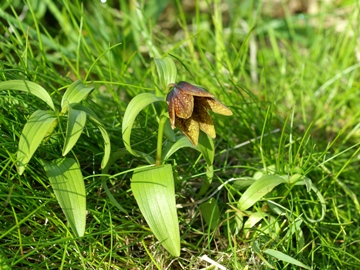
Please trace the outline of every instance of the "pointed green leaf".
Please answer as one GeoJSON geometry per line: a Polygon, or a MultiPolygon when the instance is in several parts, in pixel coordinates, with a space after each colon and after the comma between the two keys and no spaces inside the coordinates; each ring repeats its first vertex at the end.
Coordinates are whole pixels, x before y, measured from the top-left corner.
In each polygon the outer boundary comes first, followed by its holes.
{"type": "Polygon", "coordinates": [[[168,118],[166,122],[165,121],[164,130],[164,134],[166,138],[172,142],[175,142],[176,140],[175,132],[174,131],[171,127],[170,121],[168,118]]]}
{"type": "Polygon", "coordinates": [[[26,92],[36,96],[42,100],[46,103],[51,107],[51,109],[55,110],[55,108],[52,100],[50,95],[48,93],[43,87],[36,83],[24,80],[10,80],[12,81],[8,81],[0,82],[0,90],[14,90],[26,92]]]}
{"type": "Polygon", "coordinates": [[[270,249],[268,249],[263,252],[273,257],[277,258],[277,259],[288,263],[301,267],[305,269],[312,269],[312,268],[293,258],[288,255],[276,250],[270,249]]]}
{"type": "Polygon", "coordinates": [[[126,109],[123,120],[122,125],[122,129],[123,141],[125,145],[125,147],[132,155],[137,156],[141,156],[138,151],[133,150],[131,146],[130,140],[132,128],[136,117],[145,107],[154,102],[161,101],[166,102],[161,98],[157,97],[153,94],[149,93],[143,93],[136,96],[131,100],[126,109]]]}
{"type": "Polygon", "coordinates": [[[83,111],[73,109],[70,105],[69,110],[67,126],[65,141],[62,153],[63,157],[64,156],[71,150],[78,140],[83,130],[86,123],[86,113],[83,111]]]}
{"type": "Polygon", "coordinates": [[[84,182],[82,174],[78,164],[77,164],[75,160],[68,158],[64,158],[49,162],[43,161],[43,165],[46,173],[50,181],[50,183],[54,191],[56,197],[72,229],[79,238],[84,235],[86,220],[86,194],[84,182]]]}
{"type": "Polygon", "coordinates": [[[199,140],[198,147],[208,165],[211,166],[213,163],[215,154],[215,150],[213,141],[210,136],[209,136],[203,132],[200,132],[199,136],[199,140]]]}
{"type": "Polygon", "coordinates": [[[175,83],[177,74],[177,70],[175,64],[172,59],[171,57],[167,56],[161,59],[154,58],[154,63],[155,61],[156,68],[158,75],[160,87],[164,90],[166,90],[168,85],[171,83],[175,83]]]}
{"type": "Polygon", "coordinates": [[[198,149],[188,140],[188,138],[184,136],[181,136],[180,138],[173,143],[169,142],[165,147],[163,151],[163,160],[165,161],[170,158],[170,156],[180,149],[185,147],[189,147],[194,149],[198,149]]]}
{"type": "Polygon", "coordinates": [[[173,174],[171,165],[167,164],[160,166],[139,168],[135,170],[131,182],[131,189],[142,213],[149,226],[156,237],[170,254],[174,256],[180,256],[180,241],[179,226],[175,198],[175,192],[173,174]]]}
{"type": "Polygon", "coordinates": [[[221,215],[219,207],[216,200],[213,198],[211,198],[211,199],[204,203],[200,204],[199,208],[200,208],[201,213],[205,221],[213,231],[214,230],[219,226],[221,221],[220,219],[221,215]]]}
{"type": "Polygon", "coordinates": [[[25,167],[40,144],[45,137],[51,134],[51,133],[57,124],[57,118],[54,112],[50,111],[46,111],[38,110],[33,113],[23,128],[19,143],[17,154],[17,169],[20,176],[24,171],[25,167]]]}
{"type": "Polygon", "coordinates": [[[237,206],[241,211],[245,211],[246,210],[252,206],[257,202],[260,200],[267,194],[275,187],[280,184],[286,182],[286,180],[282,177],[274,175],[263,175],[262,177],[257,180],[244,192],[239,201],[237,206]]]}
{"type": "Polygon", "coordinates": [[[250,177],[242,177],[244,178],[239,178],[239,180],[238,180],[233,183],[233,187],[237,190],[244,190],[250,186],[251,184],[255,183],[256,180],[254,178],[250,177]]]}
{"type": "Polygon", "coordinates": [[[94,112],[90,109],[86,107],[79,104],[77,104],[72,107],[78,110],[84,111],[89,117],[89,120],[93,122],[99,129],[102,135],[104,142],[104,154],[101,165],[101,168],[105,168],[109,160],[111,152],[111,147],[110,138],[106,129],[101,121],[94,112]]]}
{"type": "Polygon", "coordinates": [[[66,91],[64,95],[63,96],[61,103],[61,113],[65,113],[68,108],[69,105],[78,103],[85,99],[92,91],[95,87],[86,87],[81,80],[77,80],[72,83],[66,91]]]}
{"type": "Polygon", "coordinates": [[[214,166],[212,165],[207,165],[206,168],[206,177],[202,184],[201,188],[198,194],[199,196],[203,196],[208,190],[212,182],[214,174],[214,166]]]}
{"type": "Polygon", "coordinates": [[[170,158],[170,156],[180,149],[185,147],[189,147],[197,150],[201,152],[205,160],[209,166],[213,164],[214,156],[215,153],[214,148],[213,140],[207,135],[206,134],[201,132],[199,136],[199,143],[197,147],[194,146],[185,136],[181,136],[178,140],[175,141],[175,143],[168,143],[164,149],[163,152],[163,160],[166,160],[170,158]]]}
{"type": "Polygon", "coordinates": [[[244,230],[248,230],[252,228],[260,221],[268,216],[269,215],[263,212],[254,212],[248,216],[248,218],[244,224],[244,230]]]}
{"type": "Polygon", "coordinates": [[[108,163],[111,152],[111,146],[109,134],[104,126],[98,119],[91,116],[90,115],[89,119],[96,124],[99,129],[99,130],[102,135],[104,142],[104,155],[101,164],[101,168],[104,168],[106,165],[108,163]]]}

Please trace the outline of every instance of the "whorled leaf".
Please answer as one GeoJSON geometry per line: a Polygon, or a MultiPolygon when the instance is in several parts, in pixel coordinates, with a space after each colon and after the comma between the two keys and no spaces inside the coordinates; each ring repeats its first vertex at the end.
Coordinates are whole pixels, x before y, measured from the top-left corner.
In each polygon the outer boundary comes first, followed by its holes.
{"type": "Polygon", "coordinates": [[[166,165],[151,167],[145,167],[136,169],[131,180],[131,188],[138,205],[147,223],[156,237],[169,253],[174,256],[180,256],[180,238],[179,227],[175,197],[175,189],[172,169],[171,165],[167,164],[166,165]]]}
{"type": "Polygon", "coordinates": [[[141,151],[136,151],[132,149],[130,139],[133,125],[135,120],[137,116],[145,107],[154,102],[163,101],[163,99],[155,96],[154,94],[148,93],[143,93],[136,96],[131,100],[126,109],[124,115],[122,125],[122,132],[123,140],[125,147],[132,155],[137,156],[142,156],[141,151]]]}
{"type": "Polygon", "coordinates": [[[64,156],[71,150],[78,140],[80,136],[81,135],[86,123],[86,114],[84,111],[73,109],[72,106],[69,106],[68,122],[67,123],[66,135],[63,149],[62,154],[64,156]]]}
{"type": "Polygon", "coordinates": [[[282,177],[275,175],[264,175],[253,183],[243,194],[240,199],[237,205],[239,209],[239,210],[244,211],[251,207],[252,206],[257,202],[262,199],[265,195],[272,191],[273,188],[280,184],[285,183],[286,183],[286,180],[282,177]]]}
{"type": "Polygon", "coordinates": [[[165,91],[168,85],[175,82],[177,74],[177,70],[175,64],[172,59],[171,57],[167,56],[161,59],[154,58],[154,61],[158,75],[160,87],[165,91]]]}
{"type": "Polygon", "coordinates": [[[30,81],[22,80],[9,80],[11,81],[6,81],[0,82],[0,91],[3,90],[14,90],[26,92],[36,96],[45,102],[50,106],[52,110],[55,110],[55,108],[52,100],[51,97],[45,89],[40,85],[30,81]]]}
{"type": "Polygon", "coordinates": [[[68,106],[72,104],[76,104],[82,101],[83,100],[93,91],[94,87],[86,87],[81,80],[77,80],[72,83],[65,92],[61,101],[61,113],[65,113],[68,108],[68,106]]]}
{"type": "Polygon", "coordinates": [[[48,111],[36,110],[30,117],[24,127],[20,136],[17,154],[17,169],[20,176],[24,171],[26,166],[30,160],[34,153],[41,143],[45,137],[51,134],[57,124],[57,117],[54,112],[48,111]]]}
{"type": "Polygon", "coordinates": [[[75,160],[68,158],[64,158],[56,160],[50,162],[42,161],[46,174],[49,179],[55,195],[71,227],[76,235],[80,237],[84,235],[86,220],[86,192],[83,177],[79,165],[75,160]]]}
{"type": "Polygon", "coordinates": [[[105,168],[109,160],[111,152],[111,146],[109,134],[101,121],[93,111],[89,108],[79,104],[77,104],[73,106],[74,109],[84,111],[87,115],[88,116],[90,121],[94,123],[99,129],[104,141],[104,155],[101,164],[101,168],[105,168]]]}

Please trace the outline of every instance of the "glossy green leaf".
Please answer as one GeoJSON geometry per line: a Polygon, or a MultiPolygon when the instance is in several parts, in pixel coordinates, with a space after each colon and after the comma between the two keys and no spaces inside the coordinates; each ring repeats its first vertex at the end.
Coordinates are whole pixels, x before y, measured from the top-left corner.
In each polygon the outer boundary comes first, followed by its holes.
{"type": "Polygon", "coordinates": [[[65,113],[68,108],[69,104],[75,104],[80,102],[83,100],[93,91],[94,87],[86,87],[81,80],[77,80],[72,83],[66,91],[63,96],[61,103],[61,113],[65,113]]]}
{"type": "Polygon", "coordinates": [[[197,150],[201,152],[204,158],[208,165],[209,166],[213,165],[214,155],[215,153],[213,141],[209,136],[202,132],[201,131],[199,138],[199,142],[198,146],[195,147],[185,136],[182,136],[177,140],[173,143],[168,143],[164,149],[163,152],[163,160],[166,160],[170,158],[170,156],[180,149],[186,147],[192,148],[197,150]]]}
{"type": "Polygon", "coordinates": [[[286,182],[286,180],[282,177],[274,175],[263,175],[262,177],[257,180],[244,192],[239,201],[237,207],[238,205],[239,210],[244,211],[251,207],[252,206],[257,202],[260,200],[267,194],[275,187],[278,185],[286,182]]]}
{"type": "Polygon", "coordinates": [[[147,223],[156,237],[170,254],[174,256],[180,256],[180,238],[179,227],[175,197],[175,192],[173,174],[171,165],[167,164],[166,165],[151,167],[144,167],[136,169],[131,180],[131,188],[138,205],[147,223]]]}
{"type": "Polygon", "coordinates": [[[111,146],[109,134],[101,121],[93,111],[87,107],[83,106],[79,104],[77,104],[73,106],[74,109],[84,111],[88,116],[90,121],[91,121],[98,127],[100,132],[102,135],[104,142],[104,154],[101,165],[101,168],[105,168],[109,160],[111,152],[111,146]]]}
{"type": "Polygon", "coordinates": [[[266,213],[262,212],[254,212],[249,215],[248,218],[244,224],[244,230],[247,230],[252,228],[260,221],[268,216],[266,213]]]}
{"type": "Polygon", "coordinates": [[[154,60],[156,68],[158,75],[160,87],[165,91],[170,83],[174,83],[176,82],[177,70],[175,64],[172,59],[171,57],[167,56],[165,58],[159,59],[154,58],[154,60]]]}
{"type": "Polygon", "coordinates": [[[212,138],[203,132],[200,132],[199,137],[198,149],[199,149],[208,165],[209,166],[211,166],[212,165],[214,160],[215,152],[214,144],[212,138]]]}
{"type": "Polygon", "coordinates": [[[269,255],[279,260],[295,265],[301,267],[305,269],[312,269],[312,268],[291,257],[288,255],[276,250],[270,249],[268,249],[264,251],[264,253],[269,255]]]}
{"type": "Polygon", "coordinates": [[[219,227],[221,220],[221,213],[218,205],[216,200],[213,197],[206,202],[199,205],[199,206],[202,216],[211,229],[212,230],[214,230],[219,227]]]}
{"type": "Polygon", "coordinates": [[[65,141],[62,153],[63,157],[64,156],[71,150],[78,140],[80,136],[81,135],[86,123],[86,114],[84,111],[73,109],[70,105],[69,110],[68,117],[66,134],[65,141]]]}
{"type": "Polygon", "coordinates": [[[173,143],[169,142],[164,148],[163,153],[163,160],[165,161],[170,158],[170,156],[180,149],[186,147],[197,149],[185,136],[181,136],[180,138],[173,143]]]}
{"type": "Polygon", "coordinates": [[[165,121],[164,130],[164,134],[167,139],[171,141],[169,142],[175,142],[176,140],[175,132],[174,131],[171,127],[170,121],[168,118],[166,122],[165,121]]]}
{"type": "Polygon", "coordinates": [[[256,181],[254,178],[250,177],[243,177],[241,178],[240,178],[233,183],[233,187],[237,190],[241,191],[246,189],[247,188],[256,181]]]}
{"type": "Polygon", "coordinates": [[[44,161],[42,162],[47,176],[54,191],[56,197],[72,229],[79,238],[84,235],[86,220],[86,192],[83,177],[79,165],[75,160],[68,158],[63,158],[50,162],[44,161]]]}
{"type": "Polygon", "coordinates": [[[19,142],[17,154],[17,169],[20,176],[24,171],[26,166],[36,150],[46,136],[50,135],[53,130],[57,124],[57,117],[54,112],[50,111],[46,111],[38,110],[33,113],[25,125],[22,131],[19,142]]]}
{"type": "Polygon", "coordinates": [[[132,128],[134,123],[135,119],[140,112],[142,110],[151,103],[161,101],[166,102],[161,98],[157,97],[153,94],[149,93],[143,93],[136,96],[131,100],[126,109],[123,120],[122,125],[122,131],[123,141],[127,150],[133,155],[136,156],[141,156],[138,151],[133,150],[131,146],[130,140],[132,128]]]}
{"type": "Polygon", "coordinates": [[[36,83],[24,80],[10,80],[12,81],[8,81],[0,82],[0,91],[3,90],[14,90],[21,91],[32,94],[32,95],[36,96],[42,100],[46,103],[51,107],[51,109],[55,110],[55,108],[52,100],[50,95],[48,93],[43,87],[36,83]]]}
{"type": "Polygon", "coordinates": [[[101,122],[97,120],[97,119],[90,116],[89,119],[96,124],[103,138],[104,142],[104,153],[103,158],[101,164],[101,168],[104,168],[108,162],[111,152],[111,147],[110,138],[108,133],[106,129],[101,122]]]}

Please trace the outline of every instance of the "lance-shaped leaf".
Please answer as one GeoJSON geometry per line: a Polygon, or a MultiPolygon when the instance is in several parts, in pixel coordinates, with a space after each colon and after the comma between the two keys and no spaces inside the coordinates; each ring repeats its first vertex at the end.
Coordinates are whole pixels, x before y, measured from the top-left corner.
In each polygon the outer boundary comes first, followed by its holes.
{"type": "Polygon", "coordinates": [[[168,142],[163,151],[163,155],[162,160],[166,161],[166,160],[170,158],[170,156],[179,150],[179,149],[187,147],[195,149],[197,149],[186,137],[182,136],[173,143],[172,142],[168,142]]]}
{"type": "Polygon", "coordinates": [[[160,166],[139,168],[135,170],[131,182],[131,188],[135,198],[144,217],[155,236],[168,251],[174,256],[180,256],[180,241],[179,226],[175,198],[175,192],[173,174],[171,165],[167,164],[160,166]]]}
{"type": "Polygon", "coordinates": [[[20,176],[24,171],[25,167],[42,141],[45,137],[51,134],[57,124],[57,118],[54,112],[50,111],[46,111],[38,110],[33,113],[23,128],[19,143],[17,154],[17,169],[20,176]]]}
{"type": "Polygon", "coordinates": [[[158,75],[160,87],[164,90],[166,90],[166,89],[170,83],[175,83],[177,74],[176,66],[171,57],[167,56],[161,59],[154,58],[154,63],[155,61],[156,68],[158,75]]]}
{"type": "Polygon", "coordinates": [[[199,142],[198,146],[194,146],[187,138],[182,136],[173,143],[171,142],[166,145],[163,151],[163,155],[162,159],[165,161],[170,158],[170,156],[180,149],[186,147],[192,148],[197,150],[202,153],[203,156],[209,167],[213,164],[215,152],[213,141],[209,137],[207,134],[203,133],[202,132],[199,136],[199,142]]]}
{"type": "Polygon", "coordinates": [[[55,108],[52,100],[50,95],[48,93],[43,87],[36,83],[24,80],[10,80],[12,81],[8,81],[0,82],[0,90],[14,90],[26,92],[36,96],[48,104],[51,108],[51,109],[55,110],[55,108]]]}
{"type": "Polygon", "coordinates": [[[280,184],[285,183],[286,183],[286,180],[282,177],[274,175],[265,175],[255,181],[243,194],[240,199],[237,206],[241,211],[245,211],[246,210],[262,199],[265,195],[272,191],[273,188],[280,184]]]}
{"type": "Polygon", "coordinates": [[[79,110],[73,109],[72,106],[69,106],[69,109],[66,134],[62,155],[64,156],[71,150],[78,140],[83,130],[86,123],[86,112],[79,110]]]}
{"type": "Polygon", "coordinates": [[[134,123],[135,119],[140,112],[142,110],[151,103],[159,101],[163,101],[164,100],[158,97],[157,98],[154,94],[148,93],[143,93],[136,96],[131,100],[126,109],[123,120],[122,125],[122,131],[123,141],[125,145],[125,147],[132,155],[137,156],[142,156],[142,154],[138,151],[133,150],[131,146],[130,140],[132,128],[134,123]]]}
{"type": "Polygon", "coordinates": [[[63,96],[61,103],[61,113],[65,113],[68,108],[69,105],[78,103],[85,99],[92,91],[95,87],[87,87],[83,84],[81,80],[77,80],[70,85],[63,96]]]}
{"type": "Polygon", "coordinates": [[[77,164],[75,160],[68,158],[64,158],[49,162],[43,161],[43,165],[46,173],[50,181],[50,183],[54,191],[56,197],[72,229],[79,238],[84,235],[86,220],[86,194],[84,182],[82,174],[78,164],[77,164]]]}
{"type": "Polygon", "coordinates": [[[276,250],[271,249],[267,249],[263,252],[277,259],[294,265],[304,269],[313,269],[313,268],[299,261],[288,255],[276,250]]]}
{"type": "Polygon", "coordinates": [[[217,202],[214,198],[212,198],[206,202],[199,205],[200,210],[203,217],[205,221],[209,226],[211,230],[215,230],[220,224],[221,213],[217,202]]]}
{"type": "Polygon", "coordinates": [[[198,146],[199,150],[202,154],[208,166],[210,166],[213,164],[215,153],[215,149],[213,141],[210,137],[210,136],[204,133],[200,133],[199,136],[199,142],[198,146]]]}
{"type": "Polygon", "coordinates": [[[89,120],[93,122],[99,129],[99,130],[102,135],[104,142],[104,154],[101,165],[101,168],[105,168],[109,160],[111,152],[111,149],[110,138],[108,134],[106,129],[101,121],[97,116],[90,108],[83,106],[79,104],[77,104],[72,107],[75,109],[80,110],[85,112],[89,118],[89,120]]]}

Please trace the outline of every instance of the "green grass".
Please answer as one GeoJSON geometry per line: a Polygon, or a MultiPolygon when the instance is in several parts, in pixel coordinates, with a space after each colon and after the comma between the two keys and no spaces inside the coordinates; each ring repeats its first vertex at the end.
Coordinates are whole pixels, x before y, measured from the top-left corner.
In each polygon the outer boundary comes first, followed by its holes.
{"type": "MultiPolygon", "coordinates": [[[[285,254],[315,269],[356,269],[360,267],[360,206],[357,198],[360,193],[359,168],[360,133],[359,128],[360,51],[359,40],[360,7],[358,1],[338,1],[334,4],[321,2],[312,13],[282,5],[283,15],[275,14],[280,7],[271,6],[272,1],[212,1],[195,1],[193,6],[183,6],[180,1],[164,1],[162,6],[155,1],[140,2],[140,10],[130,1],[87,2],[15,0],[0,4],[0,81],[26,79],[42,85],[49,92],[58,108],[65,89],[77,78],[96,88],[85,103],[100,117],[110,135],[113,152],[123,149],[121,125],[125,109],[130,100],[139,93],[160,91],[156,77],[152,76],[152,58],[170,54],[177,65],[177,82],[182,80],[202,86],[231,108],[235,115],[228,117],[213,114],[217,135],[213,180],[207,194],[199,196],[199,191],[206,178],[206,164],[199,152],[183,149],[177,152],[169,162],[175,171],[176,202],[185,206],[178,209],[182,248],[180,258],[171,257],[152,234],[140,212],[130,188],[131,173],[144,160],[130,155],[123,156],[110,169],[107,184],[115,199],[129,214],[124,214],[103,190],[100,165],[103,152],[102,137],[96,126],[88,125],[70,155],[79,161],[84,176],[87,195],[87,224],[84,238],[76,238],[68,225],[40,163],[41,159],[51,160],[61,157],[62,135],[59,131],[51,142],[45,142],[36,153],[22,176],[18,176],[15,165],[15,154],[22,129],[28,118],[34,111],[45,108],[45,104],[29,95],[8,91],[0,91],[0,201],[0,268],[9,269],[200,269],[211,265],[199,259],[203,254],[229,269],[266,269],[272,267],[279,269],[300,269],[295,264],[286,264],[285,254]],[[278,185],[260,201],[245,211],[240,212],[238,202],[248,186],[241,186],[242,182],[229,182],[212,196],[220,213],[212,227],[207,224],[198,204],[192,203],[212,194],[221,183],[233,178],[249,179],[261,173],[278,177],[299,175],[307,180],[308,186],[285,184],[278,185]],[[320,199],[310,187],[316,187],[324,198],[326,213],[322,220],[320,199]],[[270,254],[272,249],[281,252],[281,260],[270,254]]],[[[133,147],[155,157],[157,137],[157,120],[150,106],[138,116],[131,138],[133,147]]]]}

